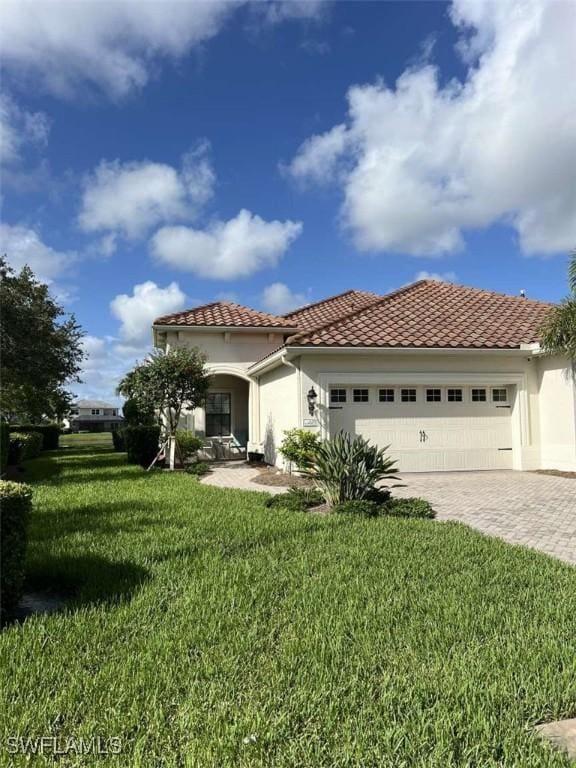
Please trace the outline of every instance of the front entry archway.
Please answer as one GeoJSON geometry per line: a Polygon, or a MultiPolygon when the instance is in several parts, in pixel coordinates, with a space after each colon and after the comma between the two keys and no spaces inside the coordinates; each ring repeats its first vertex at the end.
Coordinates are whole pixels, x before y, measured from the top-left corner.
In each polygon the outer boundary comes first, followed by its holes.
{"type": "Polygon", "coordinates": [[[250,382],[242,377],[226,373],[217,373],[213,375],[204,408],[196,409],[193,416],[194,423],[193,428],[197,436],[204,438],[204,449],[200,452],[203,459],[245,459],[249,437],[249,400],[250,382]]]}

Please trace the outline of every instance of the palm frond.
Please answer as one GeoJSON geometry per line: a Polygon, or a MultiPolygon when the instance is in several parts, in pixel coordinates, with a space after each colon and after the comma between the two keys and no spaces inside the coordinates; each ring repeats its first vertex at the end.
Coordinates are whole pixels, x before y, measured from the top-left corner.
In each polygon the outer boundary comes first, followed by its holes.
{"type": "Polygon", "coordinates": [[[570,261],[568,269],[568,278],[570,289],[572,294],[576,299],[576,248],[571,255],[570,261]]]}
{"type": "Polygon", "coordinates": [[[541,346],[547,353],[565,356],[576,363],[576,298],[565,300],[551,311],[542,329],[541,346]]]}

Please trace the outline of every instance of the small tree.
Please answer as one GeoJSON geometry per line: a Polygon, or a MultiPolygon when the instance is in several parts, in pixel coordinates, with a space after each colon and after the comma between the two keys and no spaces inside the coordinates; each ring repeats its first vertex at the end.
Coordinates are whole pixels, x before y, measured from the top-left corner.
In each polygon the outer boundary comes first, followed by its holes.
{"type": "Polygon", "coordinates": [[[279,451],[289,463],[291,471],[291,465],[293,464],[299,469],[303,469],[311,464],[316,450],[322,441],[317,433],[302,429],[294,428],[283,432],[285,436],[279,451]]]}
{"type": "Polygon", "coordinates": [[[576,250],[572,253],[568,271],[568,279],[570,291],[570,295],[557,306],[552,309],[542,329],[542,346],[546,353],[567,356],[576,366],[576,250]]]}
{"type": "Polygon", "coordinates": [[[156,349],[147,360],[139,364],[122,379],[118,387],[119,394],[135,401],[140,411],[144,413],[152,411],[158,414],[162,421],[166,439],[174,442],[183,408],[193,409],[204,404],[210,381],[210,377],[205,368],[206,356],[199,349],[181,348],[164,352],[156,349]]]}

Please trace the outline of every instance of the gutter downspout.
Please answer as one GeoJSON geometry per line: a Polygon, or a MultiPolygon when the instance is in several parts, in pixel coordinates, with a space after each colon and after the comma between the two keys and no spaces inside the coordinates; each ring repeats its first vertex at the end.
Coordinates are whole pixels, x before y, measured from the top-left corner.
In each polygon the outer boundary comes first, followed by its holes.
{"type": "Polygon", "coordinates": [[[295,370],[297,374],[297,398],[298,429],[300,428],[302,421],[302,402],[301,379],[301,369],[299,363],[298,365],[288,360],[286,352],[280,358],[281,364],[295,370]]]}

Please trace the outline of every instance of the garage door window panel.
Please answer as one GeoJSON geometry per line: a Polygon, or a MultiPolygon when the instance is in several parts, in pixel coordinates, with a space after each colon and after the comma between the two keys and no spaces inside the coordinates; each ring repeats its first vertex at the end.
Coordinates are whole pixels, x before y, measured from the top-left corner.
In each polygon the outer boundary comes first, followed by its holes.
{"type": "Polygon", "coordinates": [[[384,403],[393,403],[395,400],[395,393],[394,389],[389,388],[379,389],[379,402],[384,403]]]}
{"type": "Polygon", "coordinates": [[[492,401],[496,403],[508,403],[508,395],[507,388],[492,388],[492,401]]]}
{"type": "Polygon", "coordinates": [[[330,390],[330,402],[334,404],[346,403],[347,399],[347,394],[346,389],[340,388],[334,388],[330,390]]]}
{"type": "Polygon", "coordinates": [[[353,403],[369,403],[369,389],[359,388],[357,389],[353,389],[353,403]]]}
{"type": "Polygon", "coordinates": [[[417,400],[416,389],[412,388],[401,388],[401,403],[415,403],[417,400]]]}
{"type": "Polygon", "coordinates": [[[462,388],[447,388],[447,402],[452,403],[463,403],[463,392],[462,388]]]}
{"type": "Polygon", "coordinates": [[[439,388],[426,388],[426,403],[440,403],[442,400],[442,390],[439,388]]]}
{"type": "Polygon", "coordinates": [[[471,393],[471,399],[473,403],[487,403],[487,393],[485,388],[472,388],[471,393]]]}

